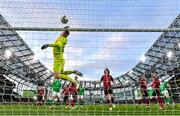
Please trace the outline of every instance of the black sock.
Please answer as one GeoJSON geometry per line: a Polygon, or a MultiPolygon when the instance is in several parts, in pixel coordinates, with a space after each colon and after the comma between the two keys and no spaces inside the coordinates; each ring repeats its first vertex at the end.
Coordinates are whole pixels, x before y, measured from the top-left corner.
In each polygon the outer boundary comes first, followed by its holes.
{"type": "Polygon", "coordinates": [[[111,97],[111,102],[114,103],[114,99],[115,98],[111,97]]]}

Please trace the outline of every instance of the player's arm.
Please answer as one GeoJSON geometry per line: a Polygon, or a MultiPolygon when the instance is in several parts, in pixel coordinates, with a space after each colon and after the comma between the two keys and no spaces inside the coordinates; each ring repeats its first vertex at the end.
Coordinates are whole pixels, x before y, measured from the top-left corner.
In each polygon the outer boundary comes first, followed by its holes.
{"type": "Polygon", "coordinates": [[[62,92],[64,95],[64,91],[65,93],[66,88],[64,88],[62,92]]]}
{"type": "Polygon", "coordinates": [[[147,86],[147,80],[145,78],[144,84],[147,86]]]}
{"type": "Polygon", "coordinates": [[[49,46],[47,47],[62,47],[63,45],[61,40],[58,41],[54,43],[48,44],[49,46]]]}
{"type": "Polygon", "coordinates": [[[114,85],[115,83],[115,82],[112,76],[110,76],[111,80],[113,83],[114,85]]]}
{"type": "Polygon", "coordinates": [[[60,40],[62,39],[57,39],[59,40],[54,43],[49,44],[45,44],[40,48],[43,50],[47,48],[48,47],[62,47],[63,45],[62,41],[60,40]]]}
{"type": "Polygon", "coordinates": [[[100,81],[94,81],[94,84],[98,84],[100,82],[100,84],[103,80],[103,75],[100,80],[100,81]]]}

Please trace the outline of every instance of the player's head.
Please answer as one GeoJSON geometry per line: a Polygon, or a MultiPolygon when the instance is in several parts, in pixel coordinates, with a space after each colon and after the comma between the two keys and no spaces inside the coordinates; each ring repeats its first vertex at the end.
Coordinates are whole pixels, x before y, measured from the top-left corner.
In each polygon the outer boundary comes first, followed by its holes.
{"type": "Polygon", "coordinates": [[[108,68],[105,68],[104,70],[104,74],[110,75],[110,72],[108,68]]]}
{"type": "Polygon", "coordinates": [[[140,78],[141,79],[145,79],[145,75],[146,76],[144,72],[140,78]]]}
{"type": "Polygon", "coordinates": [[[78,80],[78,76],[75,76],[75,80],[78,80]]]}
{"type": "Polygon", "coordinates": [[[68,29],[66,29],[60,34],[64,37],[68,37],[70,33],[68,29]]]}
{"type": "Polygon", "coordinates": [[[152,74],[152,78],[158,77],[157,76],[157,72],[153,72],[152,74]]]}

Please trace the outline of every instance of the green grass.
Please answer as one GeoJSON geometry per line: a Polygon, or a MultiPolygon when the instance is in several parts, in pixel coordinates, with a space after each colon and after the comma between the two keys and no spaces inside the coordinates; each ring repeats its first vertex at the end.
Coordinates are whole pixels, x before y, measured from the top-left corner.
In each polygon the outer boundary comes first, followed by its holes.
{"type": "Polygon", "coordinates": [[[69,108],[70,109],[66,109],[64,105],[60,105],[59,104],[58,109],[53,109],[55,110],[49,109],[50,108],[46,105],[44,105],[39,107],[31,105],[0,105],[0,115],[41,115],[49,115],[47,116],[57,115],[61,116],[64,115],[68,115],[74,116],[81,115],[85,116],[90,115],[110,115],[130,115],[128,116],[137,115],[168,115],[166,116],[173,115],[178,115],[180,116],[180,104],[176,105],[175,109],[171,107],[164,110],[158,110],[158,105],[152,105],[151,104],[149,112],[148,109],[147,111],[145,105],[134,105],[126,104],[128,105],[122,104],[124,105],[116,105],[116,109],[115,107],[112,111],[109,111],[109,107],[106,105],[85,105],[81,108],[82,107],[77,107],[76,109],[72,110],[69,108]]]}

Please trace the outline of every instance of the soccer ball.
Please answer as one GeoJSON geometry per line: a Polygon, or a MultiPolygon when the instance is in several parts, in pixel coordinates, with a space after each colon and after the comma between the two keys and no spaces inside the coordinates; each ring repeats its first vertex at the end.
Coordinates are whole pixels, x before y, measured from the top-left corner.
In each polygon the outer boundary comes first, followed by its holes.
{"type": "Polygon", "coordinates": [[[68,22],[68,20],[66,16],[64,15],[61,19],[61,23],[63,24],[67,24],[68,22]]]}

